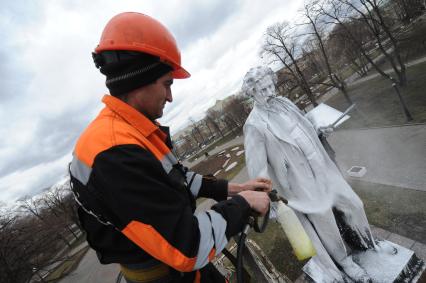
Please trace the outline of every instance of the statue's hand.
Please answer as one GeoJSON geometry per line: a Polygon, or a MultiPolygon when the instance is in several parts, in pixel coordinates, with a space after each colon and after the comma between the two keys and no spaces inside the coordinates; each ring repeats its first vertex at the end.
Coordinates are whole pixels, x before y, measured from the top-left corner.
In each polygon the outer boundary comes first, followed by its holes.
{"type": "Polygon", "coordinates": [[[334,130],[334,128],[332,127],[319,127],[318,130],[318,132],[324,136],[326,139],[334,130]]]}
{"type": "Polygon", "coordinates": [[[260,177],[255,179],[247,181],[246,183],[241,184],[242,186],[242,191],[250,190],[253,191],[259,191],[270,192],[272,189],[272,181],[269,179],[260,177]]]}
{"type": "Polygon", "coordinates": [[[241,184],[233,183],[229,183],[228,186],[228,195],[231,196],[244,191],[257,191],[270,192],[272,189],[272,181],[266,178],[255,178],[257,179],[253,179],[241,184]]]}

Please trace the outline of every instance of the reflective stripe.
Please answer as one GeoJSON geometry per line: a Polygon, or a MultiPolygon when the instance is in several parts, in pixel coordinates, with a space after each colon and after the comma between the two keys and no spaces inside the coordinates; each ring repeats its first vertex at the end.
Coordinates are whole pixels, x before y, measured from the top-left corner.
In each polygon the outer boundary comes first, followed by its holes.
{"type": "Polygon", "coordinates": [[[192,171],[188,171],[187,173],[186,171],[186,178],[187,184],[189,184],[196,173],[192,171]]]}
{"type": "Polygon", "coordinates": [[[166,157],[170,160],[172,164],[177,164],[178,161],[174,154],[171,152],[167,154],[166,157]]]}
{"type": "Polygon", "coordinates": [[[205,212],[210,216],[213,228],[215,244],[216,254],[214,255],[218,255],[226,246],[228,242],[228,241],[225,234],[226,230],[227,223],[221,214],[217,213],[218,212],[211,210],[209,210],[205,212]]]}
{"type": "Polygon", "coordinates": [[[212,250],[212,249],[216,248],[216,254],[221,252],[228,242],[225,235],[226,226],[226,222],[221,215],[216,212],[212,210],[208,210],[210,211],[202,212],[196,215],[199,224],[200,238],[199,246],[195,264],[194,271],[203,267],[209,262],[212,250]]]}
{"type": "Polygon", "coordinates": [[[163,168],[167,174],[172,170],[173,166],[173,165],[167,157],[165,157],[160,161],[163,167],[163,168]]]}
{"type": "Polygon", "coordinates": [[[177,160],[175,156],[171,153],[169,153],[165,155],[160,161],[162,165],[164,170],[165,170],[167,174],[172,170],[173,166],[173,165],[177,164],[177,160]]]}
{"type": "Polygon", "coordinates": [[[172,246],[155,228],[148,224],[133,220],[122,230],[123,234],[132,241],[153,257],[179,271],[188,272],[194,270],[196,259],[194,258],[189,258],[179,250],[172,246]]]}
{"type": "Polygon", "coordinates": [[[202,175],[196,174],[194,172],[195,176],[193,179],[192,183],[190,187],[191,192],[194,197],[197,197],[202,184],[202,175]]]}
{"type": "Polygon", "coordinates": [[[73,153],[73,159],[70,166],[70,171],[73,177],[80,181],[83,185],[87,185],[92,169],[88,166],[82,162],[76,157],[75,153],[73,153]]]}

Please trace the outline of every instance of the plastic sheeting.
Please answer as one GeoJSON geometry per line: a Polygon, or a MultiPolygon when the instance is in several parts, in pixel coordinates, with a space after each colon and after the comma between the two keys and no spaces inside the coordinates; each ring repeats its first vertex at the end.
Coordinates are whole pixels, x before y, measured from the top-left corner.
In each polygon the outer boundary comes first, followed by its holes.
{"type": "Polygon", "coordinates": [[[341,117],[343,113],[323,103],[322,103],[307,113],[305,116],[313,125],[317,129],[321,127],[330,127],[332,126],[337,127],[345,121],[351,117],[348,115],[344,115],[342,119],[341,117]],[[340,120],[336,123],[334,123],[338,120],[340,120]]]}

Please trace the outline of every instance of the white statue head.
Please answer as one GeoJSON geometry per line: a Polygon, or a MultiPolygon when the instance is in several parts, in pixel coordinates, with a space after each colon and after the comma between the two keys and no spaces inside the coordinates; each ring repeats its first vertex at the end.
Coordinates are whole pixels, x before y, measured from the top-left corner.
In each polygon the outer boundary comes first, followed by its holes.
{"type": "Polygon", "coordinates": [[[277,77],[271,68],[263,66],[259,66],[250,69],[245,76],[243,81],[242,90],[244,94],[254,99],[258,103],[262,105],[266,104],[269,99],[276,96],[276,89],[277,77]]]}

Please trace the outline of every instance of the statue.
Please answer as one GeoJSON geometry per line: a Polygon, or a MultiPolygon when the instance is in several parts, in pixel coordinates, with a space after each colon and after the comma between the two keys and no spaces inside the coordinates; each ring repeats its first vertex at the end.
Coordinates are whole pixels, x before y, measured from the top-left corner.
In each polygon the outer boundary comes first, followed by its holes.
{"type": "Polygon", "coordinates": [[[315,129],[313,125],[291,101],[283,97],[277,97],[276,88],[277,77],[271,69],[266,67],[251,68],[245,77],[242,88],[243,92],[254,100],[254,106],[244,126],[246,163],[250,178],[261,177],[270,178],[279,194],[289,201],[288,205],[294,210],[313,243],[317,253],[312,259],[311,267],[303,270],[317,282],[372,282],[371,278],[364,268],[354,261],[353,255],[358,251],[381,250],[390,255],[395,253],[394,247],[383,242],[378,245],[373,238],[362,202],[343,177],[336,165],[330,158],[317,136],[323,129],[315,129]]]}

